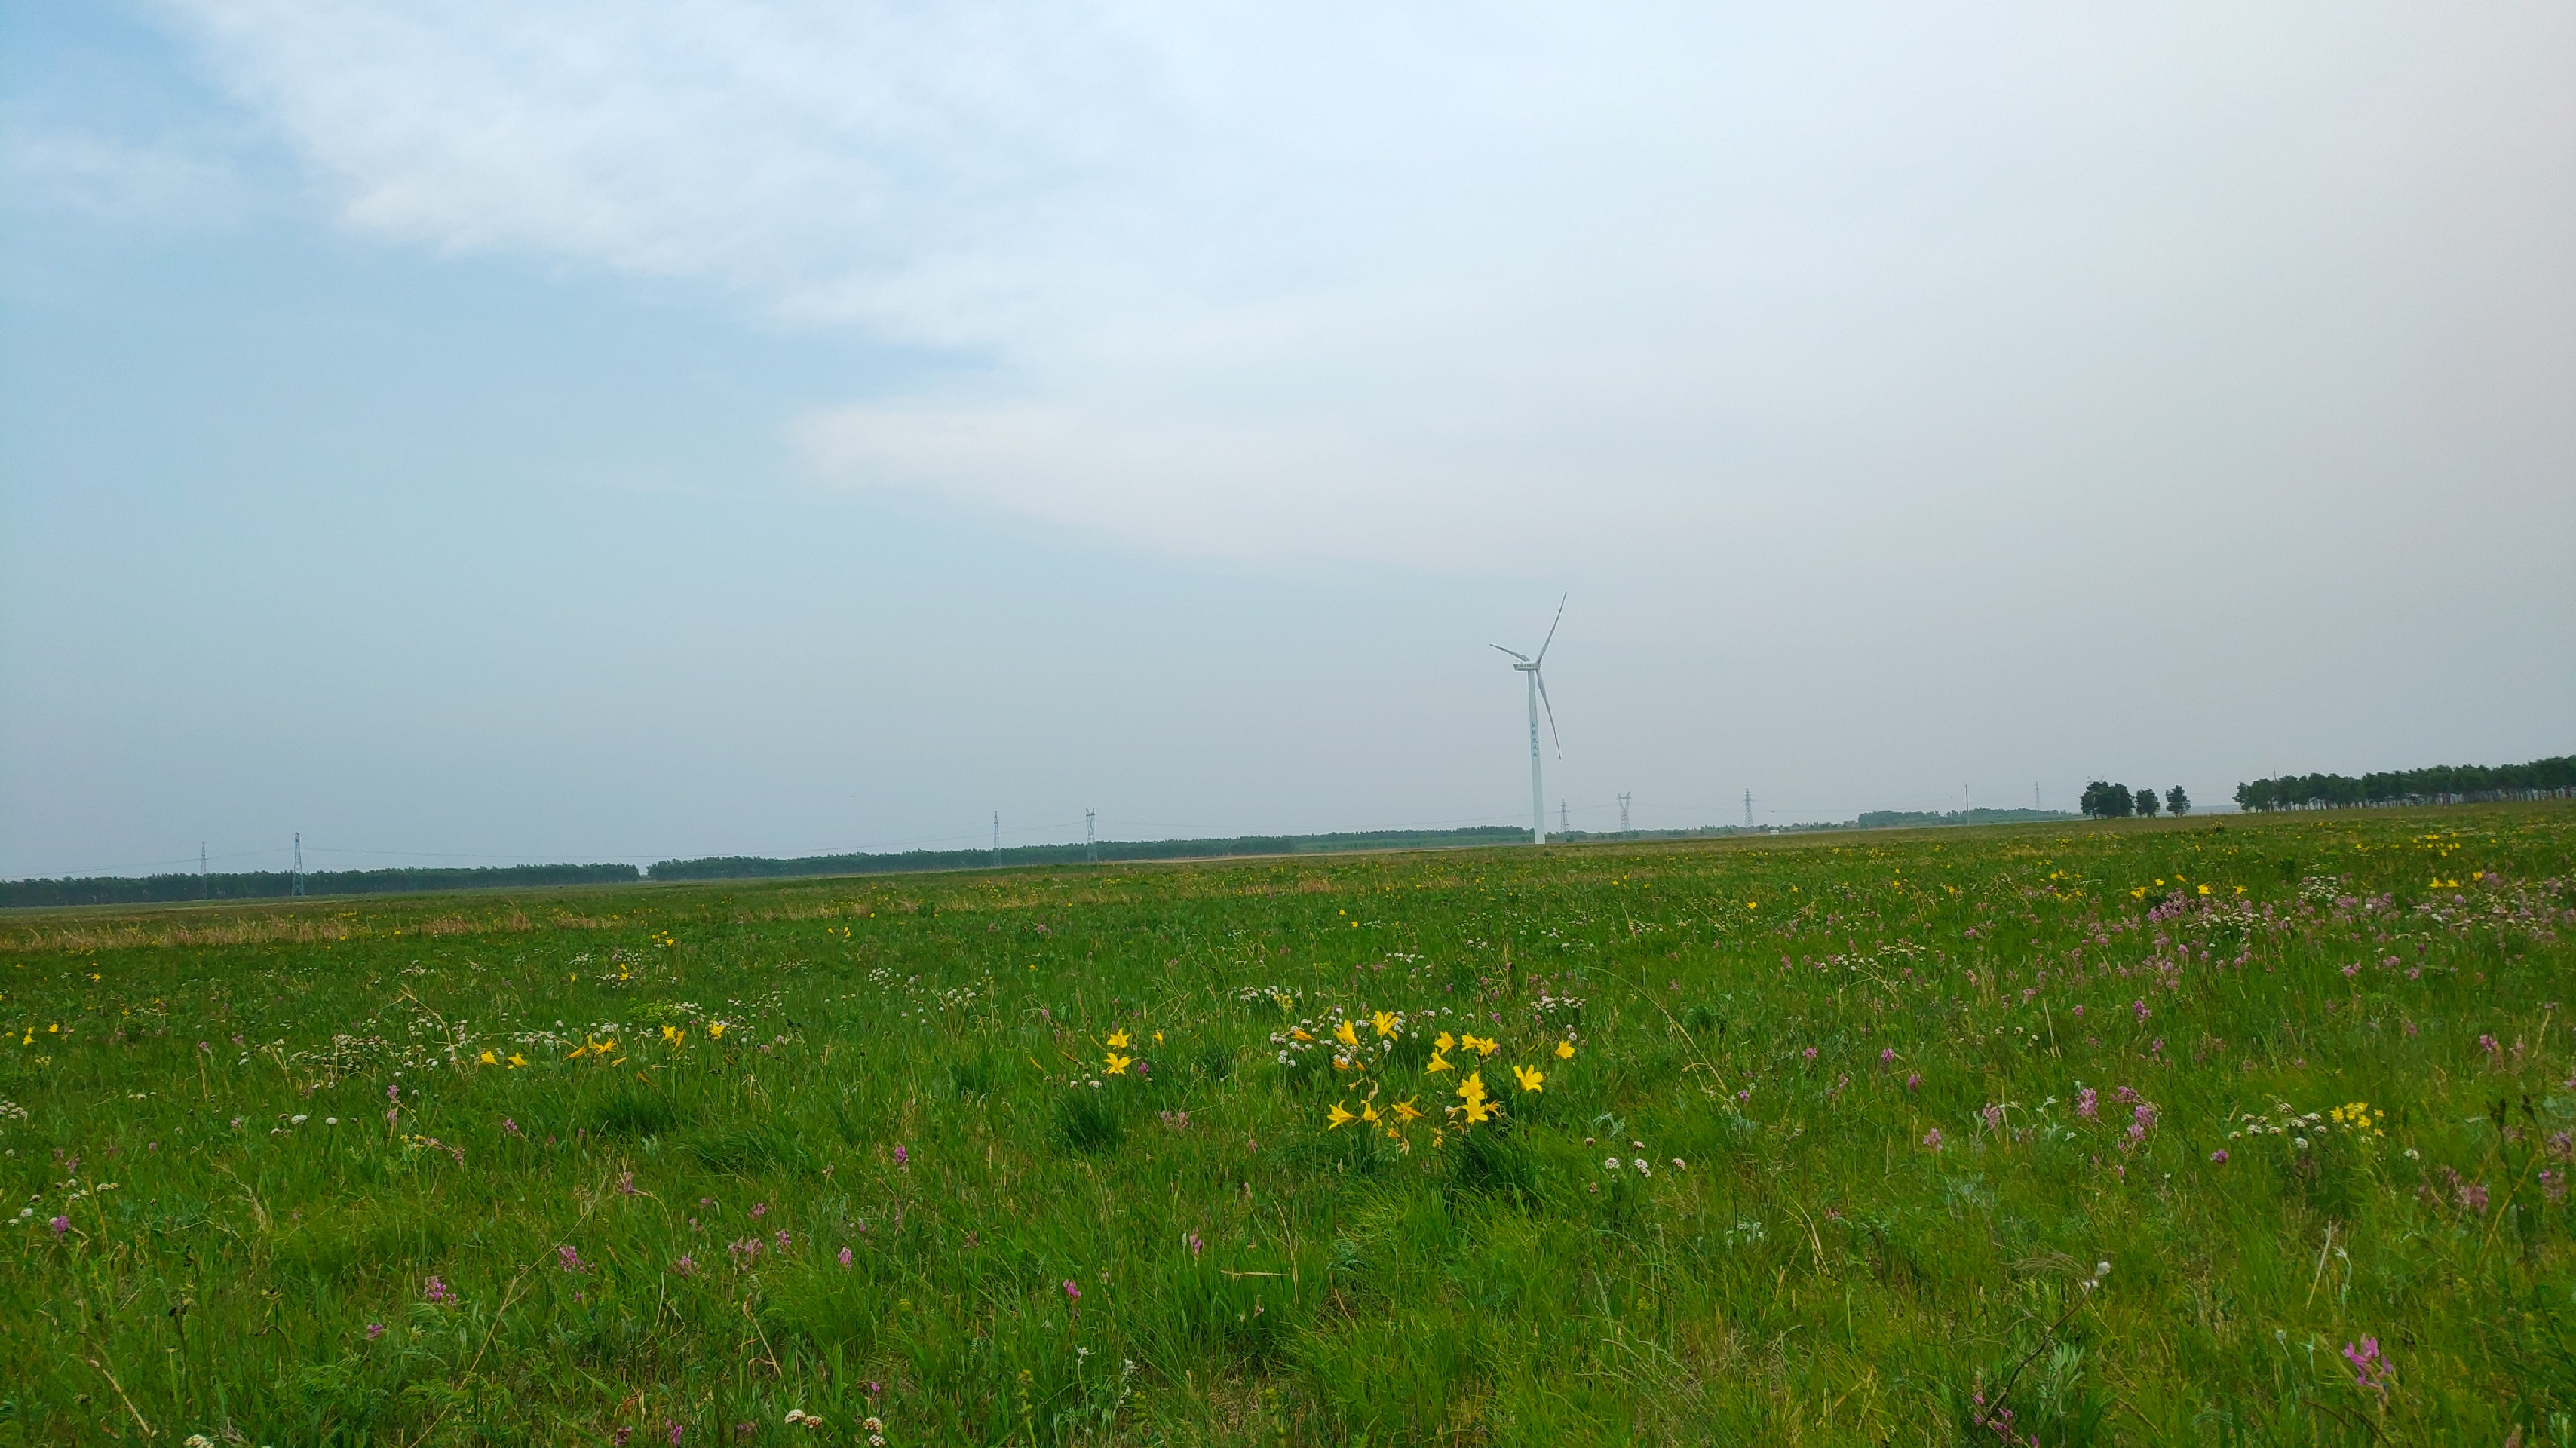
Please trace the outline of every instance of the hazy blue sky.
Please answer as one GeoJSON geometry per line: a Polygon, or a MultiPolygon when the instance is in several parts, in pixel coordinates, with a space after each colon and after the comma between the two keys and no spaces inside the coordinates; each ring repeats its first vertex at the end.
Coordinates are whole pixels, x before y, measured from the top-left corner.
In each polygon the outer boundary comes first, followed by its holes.
{"type": "Polygon", "coordinates": [[[1548,674],[1565,740],[1547,789],[1596,829],[1630,790],[1642,825],[1821,818],[1880,808],[2071,803],[2089,777],[2186,787],[2213,803],[2256,774],[2517,760],[2576,749],[2576,10],[2564,4],[2168,6],[981,5],[19,0],[0,11],[0,875],[281,862],[295,829],[316,867],[882,848],[978,840],[997,807],[1012,842],[1078,838],[1085,806],[1117,837],[1525,820],[1521,683],[1486,643],[1534,646],[1561,591],[1573,594],[1548,674]]]}

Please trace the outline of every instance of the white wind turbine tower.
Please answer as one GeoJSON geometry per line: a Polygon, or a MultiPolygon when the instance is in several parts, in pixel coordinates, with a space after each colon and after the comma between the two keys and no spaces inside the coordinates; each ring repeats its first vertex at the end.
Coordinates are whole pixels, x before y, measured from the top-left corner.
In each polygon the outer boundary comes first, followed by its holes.
{"type": "Polygon", "coordinates": [[[1561,595],[1559,610],[1537,656],[1533,658],[1496,644],[1491,646],[1516,660],[1512,667],[1527,676],[1529,701],[1529,729],[1531,753],[1531,779],[1533,802],[1533,844],[1543,844],[1546,838],[1541,775],[1541,757],[1538,727],[1541,705],[1545,701],[1551,740],[1556,740],[1561,758],[1561,742],[1553,720],[1552,701],[1547,701],[1541,669],[1545,655],[1562,616],[1566,597],[1561,595]]]}

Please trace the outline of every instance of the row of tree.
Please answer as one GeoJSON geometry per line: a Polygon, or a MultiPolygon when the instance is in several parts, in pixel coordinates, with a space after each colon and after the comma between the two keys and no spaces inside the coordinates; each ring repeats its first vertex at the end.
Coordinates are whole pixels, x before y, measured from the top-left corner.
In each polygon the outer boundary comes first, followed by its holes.
{"type": "Polygon", "coordinates": [[[167,874],[137,877],[85,877],[0,881],[0,908],[288,898],[299,892],[313,896],[542,887],[635,882],[643,877],[632,864],[564,864],[481,868],[395,868],[361,871],[319,871],[301,875],[280,871],[167,874]]]}
{"type": "Polygon", "coordinates": [[[2161,798],[2152,787],[2130,787],[2099,780],[2089,784],[2080,798],[2079,807],[2083,816],[2102,819],[2156,816],[2160,811],[2176,816],[2188,815],[2192,807],[2188,794],[2181,785],[2172,786],[2161,798]]]}
{"type": "Polygon", "coordinates": [[[2238,785],[2236,803],[2246,810],[2355,807],[2369,805],[2478,802],[2514,799],[2566,798],[2576,794],[2576,756],[2559,756],[2513,766],[2439,766],[2412,770],[2373,772],[2357,778],[2327,773],[2260,779],[2238,785]]]}
{"type": "Polygon", "coordinates": [[[1140,841],[1111,841],[1006,847],[998,852],[981,849],[874,854],[860,853],[793,858],[723,857],[660,861],[644,872],[654,881],[876,874],[976,868],[992,865],[1061,865],[1095,859],[1102,862],[1190,859],[1503,844],[1528,840],[1528,830],[1506,825],[1441,830],[1385,831],[1140,841]]]}
{"type": "Polygon", "coordinates": [[[630,864],[577,864],[474,868],[401,868],[296,874],[278,871],[0,881],[0,908],[80,906],[287,898],[299,893],[322,896],[482,889],[522,889],[573,885],[896,873],[992,866],[1191,859],[1504,844],[1527,840],[1526,828],[1490,826],[1440,830],[1382,831],[1021,846],[990,850],[917,851],[879,854],[858,853],[798,858],[724,857],[661,861],[642,871],[630,864]]]}

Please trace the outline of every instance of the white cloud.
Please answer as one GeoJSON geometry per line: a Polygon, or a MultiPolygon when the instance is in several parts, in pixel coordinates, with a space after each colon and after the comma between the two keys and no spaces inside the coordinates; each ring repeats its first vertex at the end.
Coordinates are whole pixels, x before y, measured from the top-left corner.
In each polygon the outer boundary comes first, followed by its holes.
{"type": "Polygon", "coordinates": [[[1971,532],[2072,487],[2107,502],[2262,492],[2321,499],[2354,485],[2353,461],[2435,451],[2469,411],[2564,462],[2565,427],[2545,411],[2576,373],[2571,187],[2576,22],[2559,6],[2435,13],[2395,6],[2072,14],[2051,8],[1718,12],[1703,7],[1359,6],[462,3],[437,7],[180,0],[217,73],[309,157],[350,225],[443,248],[519,250],[727,287],[767,314],[948,353],[917,383],[806,418],[796,439],[827,478],[959,497],[1187,553],[1491,563],[1695,541],[1757,515],[1813,536],[1935,496],[1971,532]]]}
{"type": "Polygon", "coordinates": [[[244,208],[242,192],[227,165],[171,144],[140,144],[113,137],[70,130],[31,130],[10,135],[3,150],[12,193],[24,204],[54,207],[113,221],[157,225],[220,225],[236,220],[244,208]]]}

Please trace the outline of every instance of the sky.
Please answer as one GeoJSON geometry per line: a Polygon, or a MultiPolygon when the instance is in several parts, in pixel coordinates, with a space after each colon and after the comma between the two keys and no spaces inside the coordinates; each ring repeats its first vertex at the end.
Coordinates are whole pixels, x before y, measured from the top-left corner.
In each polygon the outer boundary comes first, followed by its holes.
{"type": "Polygon", "coordinates": [[[983,4],[19,0],[0,12],[0,877],[282,866],[299,831],[309,869],[959,847],[1081,839],[1087,809],[1110,839],[1528,822],[1523,683],[1489,643],[1533,652],[1557,607],[1545,799],[1577,829],[1719,824],[1834,819],[1877,808],[2070,807],[2088,779],[2185,788],[2205,805],[2260,775],[2518,761],[2576,750],[2576,17],[2563,3],[2060,6],[1093,3],[983,4]]]}

